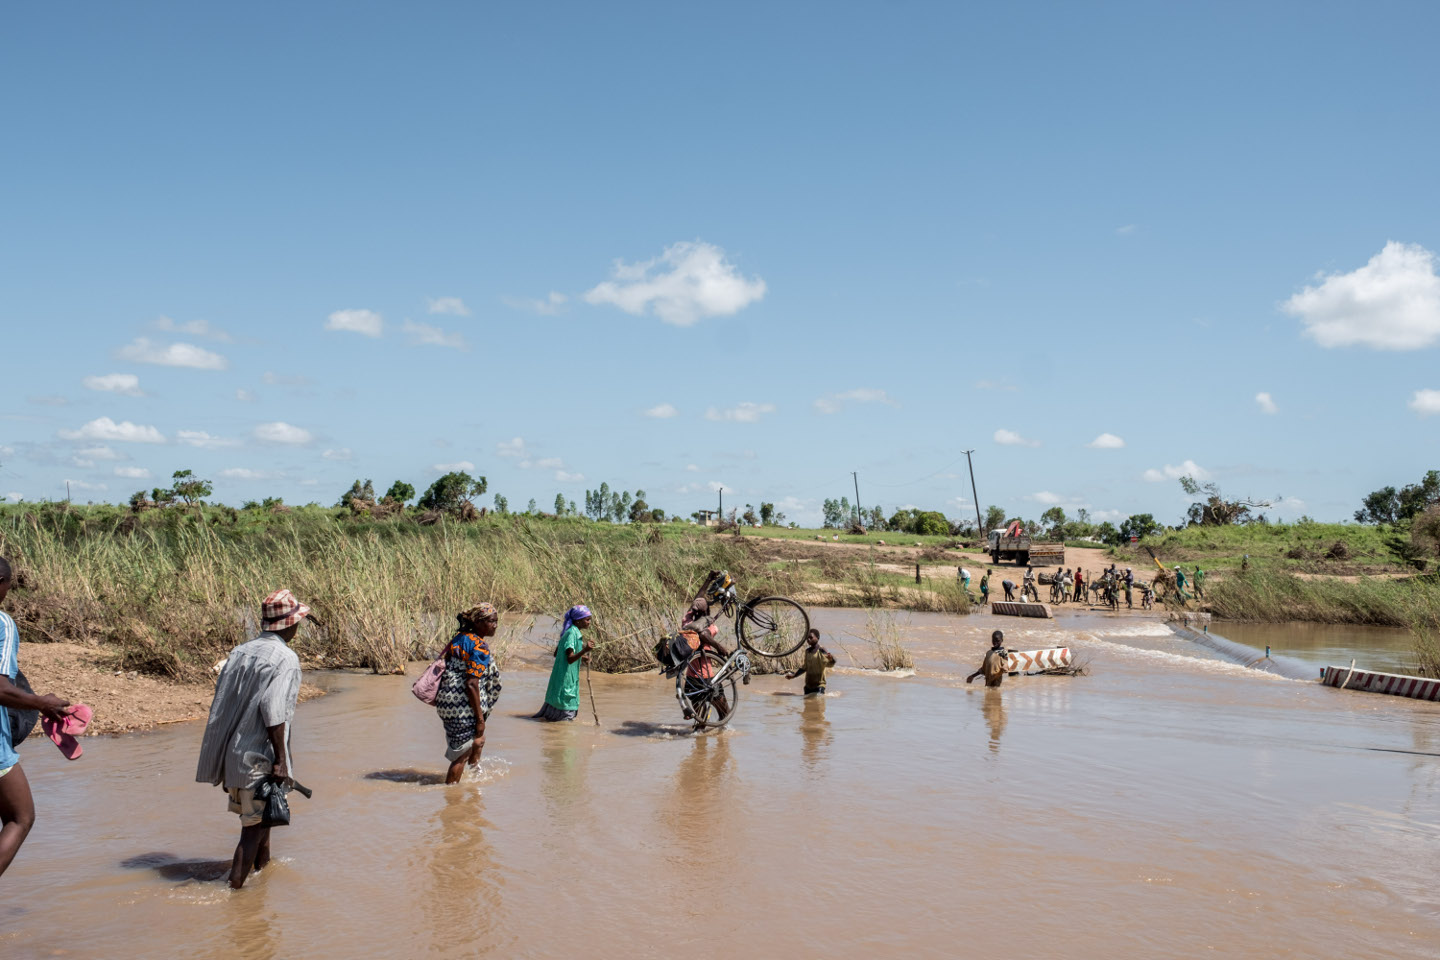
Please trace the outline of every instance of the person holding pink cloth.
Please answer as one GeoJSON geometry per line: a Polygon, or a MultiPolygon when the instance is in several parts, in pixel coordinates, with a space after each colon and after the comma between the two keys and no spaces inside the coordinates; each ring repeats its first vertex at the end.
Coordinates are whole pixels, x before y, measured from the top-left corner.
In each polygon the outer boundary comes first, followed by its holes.
{"type": "MultiPolygon", "coordinates": [[[[18,654],[19,632],[12,617],[0,610],[0,876],[10,866],[34,824],[35,812],[32,794],[16,748],[28,735],[34,723],[33,713],[23,725],[24,729],[12,728],[10,710],[39,712],[44,718],[48,727],[53,724],[57,730],[84,729],[77,721],[72,723],[66,711],[71,704],[54,694],[37,695],[20,685],[18,654]]],[[[12,584],[12,569],[9,561],[0,556],[0,601],[4,600],[12,584]]],[[[73,754],[66,752],[72,759],[80,753],[76,742],[73,754]]],[[[57,745],[65,746],[56,738],[57,745]]]]}

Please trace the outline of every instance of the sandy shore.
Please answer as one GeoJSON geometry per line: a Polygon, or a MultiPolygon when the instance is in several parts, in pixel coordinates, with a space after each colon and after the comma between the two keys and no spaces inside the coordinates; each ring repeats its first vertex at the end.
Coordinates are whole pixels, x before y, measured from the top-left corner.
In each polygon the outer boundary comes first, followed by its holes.
{"type": "MultiPolygon", "coordinates": [[[[190,720],[202,720],[207,716],[213,693],[213,683],[184,683],[106,667],[97,662],[97,648],[71,643],[20,643],[19,664],[36,693],[54,693],[74,703],[83,702],[92,707],[95,717],[86,735],[122,733],[190,720]]],[[[305,683],[300,692],[303,701],[323,694],[323,690],[305,683]]]]}

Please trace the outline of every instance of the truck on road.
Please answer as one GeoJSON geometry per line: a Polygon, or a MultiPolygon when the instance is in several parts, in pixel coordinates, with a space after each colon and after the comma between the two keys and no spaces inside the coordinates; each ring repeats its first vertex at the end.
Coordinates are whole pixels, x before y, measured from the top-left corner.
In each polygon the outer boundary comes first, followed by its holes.
{"type": "Polygon", "coordinates": [[[1020,566],[1032,565],[1040,567],[1051,566],[1062,566],[1064,562],[1064,542],[1036,542],[1024,533],[1017,521],[1004,530],[990,530],[987,548],[993,563],[1011,562],[1020,566]]]}

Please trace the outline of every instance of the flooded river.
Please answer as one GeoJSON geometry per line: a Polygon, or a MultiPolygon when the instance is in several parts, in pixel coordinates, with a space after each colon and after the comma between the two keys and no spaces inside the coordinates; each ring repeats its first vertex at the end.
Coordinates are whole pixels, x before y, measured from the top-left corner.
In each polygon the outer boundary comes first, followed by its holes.
{"type": "Polygon", "coordinates": [[[654,675],[594,678],[601,724],[544,725],[520,718],[540,706],[545,674],[511,664],[479,777],[452,788],[434,782],[444,768],[441,724],[397,676],[319,675],[333,693],[298,708],[294,770],[316,797],[292,797],[295,825],[274,831],[275,864],[236,894],[222,880],[239,829],[219,790],[192,782],[200,724],[86,743],[86,757],[68,766],[46,741],[22,746],[40,817],[0,896],[0,956],[245,958],[314,957],[934,957],[1077,958],[1230,956],[1319,958],[1440,957],[1440,705],[1335,690],[1245,669],[1153,622],[1080,615],[1053,622],[897,614],[895,624],[916,659],[914,676],[870,672],[863,614],[812,611],[842,663],[826,698],[800,698],[798,682],[763,676],[749,685],[732,728],[695,738],[679,724],[672,686],[654,675]],[[999,624],[1013,649],[1071,645],[1089,676],[1011,678],[1000,691],[963,684],[999,624]]]}

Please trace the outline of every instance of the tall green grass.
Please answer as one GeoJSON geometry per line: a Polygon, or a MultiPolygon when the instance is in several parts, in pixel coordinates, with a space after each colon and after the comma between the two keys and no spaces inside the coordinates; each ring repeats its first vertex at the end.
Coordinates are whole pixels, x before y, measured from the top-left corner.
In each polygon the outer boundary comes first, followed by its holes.
{"type": "Polygon", "coordinates": [[[311,606],[319,621],[303,629],[295,647],[309,662],[395,672],[409,660],[430,657],[453,629],[453,614],[486,599],[508,613],[560,616],[573,603],[586,603],[595,614],[595,669],[621,672],[649,665],[655,637],[675,627],[675,618],[711,569],[728,568],[747,594],[787,592],[794,584],[786,569],[772,570],[729,537],[677,537],[649,526],[628,527],[505,518],[466,524],[445,521],[426,527],[407,520],[342,521],[326,510],[299,511],[279,518],[249,518],[245,512],[171,510],[135,517],[119,511],[50,507],[0,513],[0,552],[14,561],[21,582],[7,605],[33,639],[102,644],[117,652],[124,666],[179,677],[195,677],[256,630],[259,601],[275,588],[286,587],[311,606]]]}

